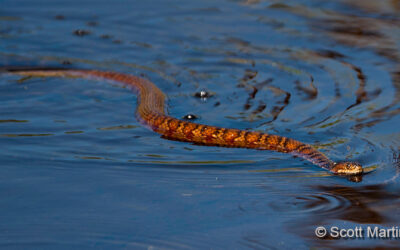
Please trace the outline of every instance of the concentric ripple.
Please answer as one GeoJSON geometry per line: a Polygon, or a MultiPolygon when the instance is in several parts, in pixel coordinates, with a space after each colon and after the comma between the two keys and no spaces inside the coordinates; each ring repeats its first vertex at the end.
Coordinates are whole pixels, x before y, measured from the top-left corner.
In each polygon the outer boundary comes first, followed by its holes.
{"type": "Polygon", "coordinates": [[[285,213],[290,213],[295,214],[300,213],[305,215],[308,214],[312,214],[316,216],[321,216],[328,215],[334,213],[339,213],[339,212],[347,209],[351,204],[351,202],[343,197],[327,193],[318,193],[316,194],[311,194],[293,197],[287,197],[278,202],[274,202],[271,206],[278,211],[285,211],[285,213]]]}

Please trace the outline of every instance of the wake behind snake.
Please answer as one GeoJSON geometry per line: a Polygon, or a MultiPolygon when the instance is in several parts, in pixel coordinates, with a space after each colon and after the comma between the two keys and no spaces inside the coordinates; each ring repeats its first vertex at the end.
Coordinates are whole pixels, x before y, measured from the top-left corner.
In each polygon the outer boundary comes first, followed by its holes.
{"type": "Polygon", "coordinates": [[[58,77],[81,78],[94,78],[114,81],[130,87],[136,92],[138,97],[137,116],[140,121],[149,127],[154,131],[169,139],[210,146],[246,148],[262,150],[271,150],[289,154],[306,159],[316,165],[329,171],[334,174],[343,175],[358,175],[362,174],[363,170],[362,166],[355,162],[343,162],[337,163],[331,160],[322,153],[309,145],[293,139],[281,136],[264,133],[199,124],[181,120],[168,116],[165,112],[164,104],[165,96],[163,92],[151,82],[145,79],[131,75],[115,72],[110,72],[94,70],[68,69],[58,69],[46,68],[42,69],[30,68],[26,69],[14,68],[3,68],[2,71],[29,77],[58,77]]]}

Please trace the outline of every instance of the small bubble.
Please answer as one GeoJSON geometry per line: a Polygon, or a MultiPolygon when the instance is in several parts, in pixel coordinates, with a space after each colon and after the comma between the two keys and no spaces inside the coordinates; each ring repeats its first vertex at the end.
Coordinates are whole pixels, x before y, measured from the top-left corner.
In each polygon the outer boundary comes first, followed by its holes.
{"type": "Polygon", "coordinates": [[[193,114],[192,114],[188,114],[184,116],[183,119],[188,120],[194,120],[199,118],[195,115],[193,114]]]}
{"type": "Polygon", "coordinates": [[[201,90],[199,94],[200,96],[200,97],[204,98],[208,96],[208,93],[206,91],[202,90],[202,92],[201,90]]]}
{"type": "Polygon", "coordinates": [[[212,96],[213,95],[209,92],[205,90],[201,90],[201,91],[195,93],[194,96],[198,98],[205,99],[206,99],[212,96]]]}

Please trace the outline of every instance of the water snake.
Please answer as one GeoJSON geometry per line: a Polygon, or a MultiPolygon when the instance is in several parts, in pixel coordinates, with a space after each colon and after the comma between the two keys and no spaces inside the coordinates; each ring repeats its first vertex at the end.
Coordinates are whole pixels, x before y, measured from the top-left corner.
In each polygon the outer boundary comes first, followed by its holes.
{"type": "Polygon", "coordinates": [[[122,73],[107,71],[76,69],[31,68],[3,68],[2,71],[29,77],[58,77],[81,78],[92,78],[109,80],[115,82],[121,83],[132,88],[137,93],[138,99],[138,104],[136,113],[139,120],[156,132],[169,139],[210,146],[248,148],[262,150],[271,150],[285,153],[289,153],[295,156],[303,158],[318,166],[327,170],[334,174],[343,175],[358,175],[362,174],[363,170],[362,166],[356,162],[341,162],[337,163],[331,160],[322,153],[310,145],[293,139],[282,136],[258,132],[204,125],[178,119],[168,116],[165,112],[164,106],[165,96],[163,92],[150,81],[136,76],[122,73]]]}

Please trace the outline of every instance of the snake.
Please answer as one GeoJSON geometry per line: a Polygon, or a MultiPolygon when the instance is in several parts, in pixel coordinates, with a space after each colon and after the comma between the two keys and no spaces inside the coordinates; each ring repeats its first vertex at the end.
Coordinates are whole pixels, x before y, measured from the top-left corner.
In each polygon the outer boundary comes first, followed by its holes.
{"type": "Polygon", "coordinates": [[[110,81],[122,84],[132,89],[137,95],[137,101],[136,114],[137,118],[141,123],[160,135],[164,138],[177,141],[188,142],[199,145],[255,149],[260,150],[267,150],[290,154],[294,156],[302,158],[336,175],[345,175],[349,176],[360,175],[364,172],[360,163],[351,161],[335,162],[330,159],[311,145],[283,136],[255,131],[252,131],[206,125],[178,119],[167,115],[164,108],[166,96],[155,84],[148,80],[134,75],[118,72],[87,69],[51,68],[30,68],[6,67],[1,70],[2,73],[7,73],[14,74],[26,77],[49,77],[82,78],[110,81]]]}

